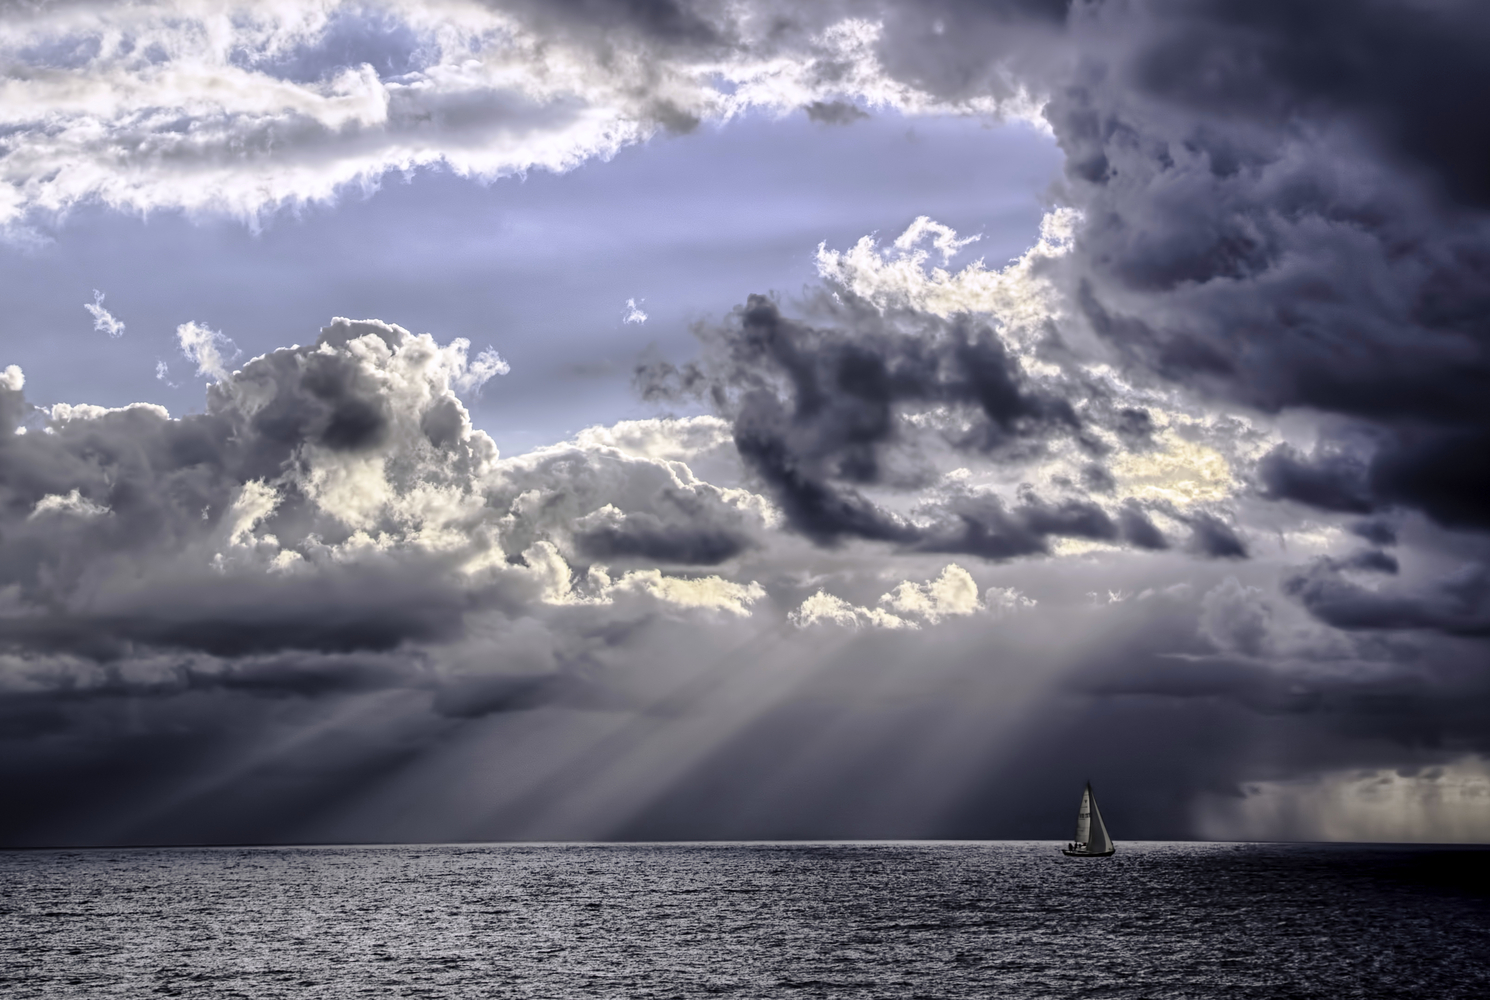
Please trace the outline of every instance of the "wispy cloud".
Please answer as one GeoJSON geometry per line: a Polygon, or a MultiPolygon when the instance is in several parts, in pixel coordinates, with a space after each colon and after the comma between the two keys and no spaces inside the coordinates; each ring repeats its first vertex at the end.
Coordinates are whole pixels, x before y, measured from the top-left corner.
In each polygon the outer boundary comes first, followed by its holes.
{"type": "MultiPolygon", "coordinates": [[[[197,366],[197,374],[221,382],[229,377],[228,363],[241,353],[232,340],[221,333],[195,322],[188,322],[177,327],[177,339],[181,352],[197,366]]],[[[164,362],[157,362],[157,378],[164,378],[161,366],[164,362]]]]}
{"type": "Polygon", "coordinates": [[[94,317],[94,329],[107,334],[112,338],[116,339],[122,336],[125,330],[125,324],[113,316],[103,305],[105,295],[101,292],[95,289],[93,303],[84,303],[84,308],[94,317]]]}
{"type": "MultiPolygon", "coordinates": [[[[456,375],[453,383],[458,392],[474,392],[479,394],[482,387],[494,377],[508,375],[512,367],[498,352],[495,348],[489,346],[483,350],[456,375]]],[[[469,343],[462,338],[452,342],[451,349],[460,352],[463,358],[465,351],[469,350],[469,343]]]]}

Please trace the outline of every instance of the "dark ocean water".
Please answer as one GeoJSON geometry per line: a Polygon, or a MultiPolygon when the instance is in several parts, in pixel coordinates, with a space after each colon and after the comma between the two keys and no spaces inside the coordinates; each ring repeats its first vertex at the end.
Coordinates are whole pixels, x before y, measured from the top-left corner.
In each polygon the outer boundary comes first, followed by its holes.
{"type": "Polygon", "coordinates": [[[0,852],[0,997],[33,997],[799,997],[959,998],[964,997],[1490,997],[1490,852],[1424,848],[1122,843],[1111,860],[1065,859],[1053,843],[551,845],[160,849],[0,852]]]}

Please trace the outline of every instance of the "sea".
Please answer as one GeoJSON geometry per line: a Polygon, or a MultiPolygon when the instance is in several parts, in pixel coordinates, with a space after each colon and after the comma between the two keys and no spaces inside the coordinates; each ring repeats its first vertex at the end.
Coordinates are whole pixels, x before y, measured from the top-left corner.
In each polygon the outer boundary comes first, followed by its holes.
{"type": "Polygon", "coordinates": [[[1280,998],[1490,998],[1490,850],[1395,846],[1124,843],[1111,859],[1065,859],[1054,842],[855,843],[533,844],[41,850],[0,852],[0,997],[115,997],[764,998],[1280,998]]]}

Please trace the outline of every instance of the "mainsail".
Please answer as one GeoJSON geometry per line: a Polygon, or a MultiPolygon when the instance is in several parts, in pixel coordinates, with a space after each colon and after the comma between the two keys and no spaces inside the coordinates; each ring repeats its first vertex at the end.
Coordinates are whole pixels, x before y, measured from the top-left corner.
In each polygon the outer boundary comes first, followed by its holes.
{"type": "Polygon", "coordinates": [[[1083,793],[1079,810],[1075,835],[1073,839],[1076,845],[1085,845],[1089,844],[1094,801],[1089,783],[1083,793]]]}
{"type": "Polygon", "coordinates": [[[1070,856],[1104,856],[1113,853],[1114,847],[1104,823],[1092,789],[1089,782],[1084,789],[1079,810],[1075,835],[1072,845],[1062,852],[1070,856]]]}

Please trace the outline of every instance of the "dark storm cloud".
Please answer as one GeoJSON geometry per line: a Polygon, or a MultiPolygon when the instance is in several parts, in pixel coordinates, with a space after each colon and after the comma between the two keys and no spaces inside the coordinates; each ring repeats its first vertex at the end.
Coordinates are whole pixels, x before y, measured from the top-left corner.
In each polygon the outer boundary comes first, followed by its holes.
{"type": "Polygon", "coordinates": [[[1490,636],[1490,573],[1484,565],[1469,565],[1454,575],[1419,590],[1412,591],[1366,588],[1342,575],[1342,570],[1353,568],[1395,573],[1397,564],[1369,554],[1345,564],[1331,559],[1322,559],[1290,576],[1283,584],[1284,591],[1299,600],[1311,613],[1334,627],[1350,630],[1431,630],[1459,636],[1480,637],[1490,636]]]}
{"type": "Polygon", "coordinates": [[[1474,4],[1234,3],[1094,5],[1071,17],[1071,75],[1046,78],[1052,100],[1045,111],[1067,156],[1069,191],[1086,216],[1067,274],[1086,317],[1100,334],[1138,364],[1194,388],[1267,410],[1301,407],[1348,418],[1312,458],[1280,448],[1259,469],[1267,494],[1337,511],[1362,513],[1396,505],[1417,508],[1447,526],[1483,530],[1488,524],[1483,455],[1490,433],[1490,218],[1490,132],[1478,119],[1452,111],[1490,84],[1482,53],[1490,32],[1490,18],[1474,4]]]}
{"type": "Polygon", "coordinates": [[[1383,520],[1375,520],[1369,519],[1352,524],[1349,529],[1353,533],[1376,545],[1387,546],[1395,544],[1397,540],[1397,529],[1390,523],[1383,520]]]}
{"type": "Polygon", "coordinates": [[[923,511],[935,518],[929,526],[919,525],[904,540],[908,547],[918,551],[971,554],[992,560],[1003,560],[1025,555],[1047,553],[1049,537],[1068,537],[1115,542],[1120,536],[1120,529],[1100,506],[1079,500],[1048,502],[1026,492],[1020,504],[1009,509],[995,496],[964,493],[949,497],[945,503],[923,511]]]}
{"type": "Polygon", "coordinates": [[[1352,634],[1345,645],[1325,629],[1301,630],[1273,591],[1227,579],[1203,596],[1200,632],[1180,605],[1148,609],[1118,628],[1062,682],[1068,698],[1031,716],[1025,735],[1026,755],[986,776],[992,786],[1036,792],[1017,770],[1043,756],[1078,770],[1102,768],[1101,782],[1129,804],[1146,804],[1128,815],[1129,828],[1155,821],[1178,832],[1195,820],[1164,801],[1194,803],[1199,795],[1235,796],[1241,784],[1267,776],[1284,780],[1345,769],[1398,766],[1404,760],[1432,760],[1490,749],[1490,680],[1482,668],[1484,646],[1466,637],[1424,633],[1408,638],[1384,629],[1352,634]],[[1082,748],[1094,741],[1121,749],[1122,764],[1105,767],[1082,748]]]}
{"type": "Polygon", "coordinates": [[[1264,495],[1272,499],[1291,499],[1320,509],[1354,513],[1370,513],[1375,506],[1370,489],[1368,464],[1361,457],[1336,452],[1311,461],[1294,449],[1282,444],[1263,458],[1258,466],[1258,474],[1264,489],[1264,495]]]}
{"type": "Polygon", "coordinates": [[[843,101],[826,102],[816,101],[806,105],[805,110],[809,118],[813,121],[829,125],[847,125],[859,119],[868,117],[867,113],[850,103],[843,101]]]}
{"type": "MultiPolygon", "coordinates": [[[[472,391],[482,374],[465,363],[464,349],[375,321],[336,320],[313,344],[256,357],[208,388],[205,411],[173,419],[157,407],[30,406],[17,368],[0,371],[0,738],[7,748],[0,781],[18,807],[0,820],[0,843],[280,840],[306,820],[432,750],[451,727],[538,709],[635,712],[637,700],[612,676],[626,649],[660,622],[708,631],[686,620],[689,608],[726,609],[743,620],[760,587],[659,574],[657,563],[718,564],[758,545],[761,522],[721,490],[692,478],[680,459],[719,436],[715,423],[649,421],[603,429],[602,443],[568,442],[503,462],[485,434],[474,430],[455,390],[472,391]],[[626,450],[627,443],[673,456],[666,462],[626,450]],[[591,560],[623,564],[610,575],[591,560]]],[[[681,646],[692,655],[709,644],[696,638],[681,646]]]]}
{"type": "Polygon", "coordinates": [[[1371,485],[1383,504],[1395,504],[1420,509],[1443,526],[1481,531],[1490,530],[1490,460],[1490,421],[1479,421],[1474,425],[1456,429],[1407,429],[1396,433],[1375,457],[1371,470],[1371,485]]]}
{"type": "MultiPolygon", "coordinates": [[[[1049,97],[1044,113],[1067,157],[1065,196],[1085,214],[1072,250],[1055,270],[1087,324],[1132,367],[1217,399],[1270,411],[1299,410],[1328,418],[1312,451],[1278,445],[1255,469],[1260,495],[1334,513],[1372,515],[1353,529],[1376,545],[1394,544],[1399,514],[1417,510],[1447,529],[1479,533],[1490,526],[1490,127],[1465,109],[1490,88],[1490,12],[1466,3],[1207,2],[1178,4],[1158,1],[1073,6],[1046,65],[1018,64],[1030,86],[1049,97]]],[[[1316,565],[1290,577],[1285,590],[1320,620],[1347,630],[1423,630],[1482,636],[1481,589],[1486,567],[1471,544],[1463,575],[1434,586],[1371,590],[1349,581],[1346,572],[1391,573],[1397,563],[1380,550],[1316,565]]],[[[1008,19],[974,4],[906,6],[905,24],[941,22],[944,29],[885,36],[890,72],[947,95],[1013,64],[1001,49],[964,42],[1008,19]],[[926,72],[938,52],[951,73],[926,72]]],[[[1189,519],[1192,550],[1218,556],[1246,554],[1246,542],[1233,526],[1205,513],[1189,519]]]]}
{"type": "Polygon", "coordinates": [[[1307,457],[1283,445],[1263,459],[1258,470],[1266,497],[1295,500],[1320,509],[1352,513],[1367,513],[1401,507],[1418,509],[1448,528],[1483,530],[1490,528],[1490,507],[1484,500],[1490,490],[1490,474],[1483,456],[1490,453],[1490,432],[1474,428],[1448,429],[1417,427],[1387,429],[1378,435],[1375,449],[1363,455],[1358,441],[1344,442],[1352,451],[1337,448],[1325,454],[1307,457]]]}
{"type": "MultiPolygon", "coordinates": [[[[1381,664],[1362,676],[1282,670],[1258,661],[1130,656],[1123,662],[1101,657],[1071,681],[1070,690],[1087,701],[1074,712],[1040,721],[1052,727],[1048,751],[1055,754],[1061,739],[1097,739],[1127,747],[1128,773],[1114,768],[1104,779],[1130,803],[1146,801],[1177,830],[1194,821],[1155,801],[1154,787],[1185,788],[1188,802],[1202,792],[1232,797],[1240,785],[1265,773],[1284,779],[1340,769],[1391,766],[1420,753],[1425,761],[1447,749],[1453,755],[1490,749],[1490,690],[1482,671],[1475,670],[1475,650],[1442,640],[1431,649],[1438,668],[1425,670],[1411,664],[1381,664]]],[[[1129,824],[1148,824],[1142,815],[1130,814],[1129,824]]]]}
{"type": "Polygon", "coordinates": [[[1155,4],[1163,20],[1140,54],[1137,79],[1145,89],[1201,111],[1281,124],[1300,110],[1359,119],[1389,155],[1399,156],[1434,176],[1453,200],[1490,208],[1490,140],[1483,129],[1469,126],[1449,97],[1484,94],[1490,87],[1490,70],[1482,56],[1490,37],[1490,12],[1475,3],[1412,3],[1387,0],[1310,2],[1219,0],[1206,4],[1155,4]]]}
{"type": "Polygon", "coordinates": [[[1190,544],[1192,550],[1209,557],[1242,559],[1248,556],[1246,545],[1233,528],[1214,515],[1202,512],[1184,517],[1192,529],[1190,544]]]}
{"type": "MultiPolygon", "coordinates": [[[[786,317],[774,301],[755,295],[725,325],[705,332],[706,357],[681,369],[660,361],[637,370],[643,395],[693,394],[708,399],[731,419],[738,451],[797,530],[824,546],[855,537],[890,543],[909,551],[970,554],[994,561],[1048,553],[1050,538],[1078,538],[1158,551],[1171,545],[1140,502],[1129,499],[1115,515],[1085,495],[1051,499],[1025,487],[1012,506],[992,494],[953,486],[919,503],[908,519],[873,502],[863,487],[924,488],[903,456],[917,447],[917,434],[901,417],[936,407],[961,407],[978,417],[942,434],[955,449],[1020,462],[1046,453],[1055,442],[1072,441],[1096,457],[1109,449],[1086,432],[1097,423],[1140,451],[1149,446],[1154,428],[1149,412],[1108,399],[1105,390],[1074,373],[1054,385],[1032,383],[991,328],[966,315],[944,321],[924,314],[883,316],[850,300],[816,307],[829,313],[832,325],[818,325],[786,317]],[[1087,404],[1079,417],[1071,400],[1087,404]]],[[[1209,558],[1247,558],[1249,549],[1239,532],[1218,513],[1150,501],[1149,507],[1190,527],[1189,550],[1209,558]]],[[[1094,463],[1080,479],[1096,495],[1112,490],[1112,476],[1094,463]]]]}
{"type": "MultiPolygon", "coordinates": [[[[910,518],[886,509],[866,496],[864,488],[921,489],[930,485],[914,454],[920,432],[908,428],[903,417],[943,408],[974,416],[940,434],[953,449],[1018,462],[1045,454],[1055,441],[1074,440],[1094,455],[1105,449],[1085,435],[1086,425],[1064,393],[1096,391],[1075,381],[1053,388],[1032,382],[992,327],[965,314],[945,321],[926,314],[883,314],[843,297],[814,306],[829,322],[819,325],[785,316],[777,302],[756,294],[721,326],[703,330],[705,357],[680,368],[662,360],[645,363],[637,369],[637,385],[648,399],[691,394],[705,399],[731,420],[736,449],[796,530],[824,546],[855,538],[887,542],[911,551],[972,554],[994,561],[1047,552],[1053,536],[1128,543],[1147,550],[1167,547],[1167,541],[1136,502],[1130,502],[1116,519],[1088,497],[1047,498],[1026,487],[1013,507],[993,494],[953,486],[919,503],[910,518]]],[[[1207,556],[1245,556],[1245,547],[1231,530],[1211,515],[1186,515],[1198,540],[1196,550],[1207,556]]],[[[1120,435],[1144,440],[1150,432],[1145,411],[1098,405],[1085,420],[1110,416],[1120,435]]],[[[1095,466],[1095,490],[1102,491],[1111,477],[1095,466]]]]}
{"type": "Polygon", "coordinates": [[[1128,504],[1119,514],[1118,520],[1124,538],[1139,549],[1158,550],[1167,549],[1170,543],[1142,510],[1135,504],[1128,504]]]}

